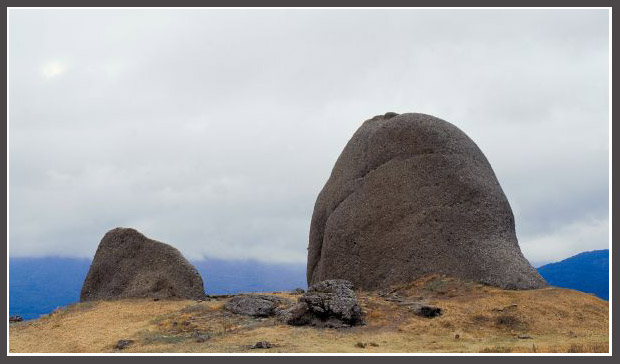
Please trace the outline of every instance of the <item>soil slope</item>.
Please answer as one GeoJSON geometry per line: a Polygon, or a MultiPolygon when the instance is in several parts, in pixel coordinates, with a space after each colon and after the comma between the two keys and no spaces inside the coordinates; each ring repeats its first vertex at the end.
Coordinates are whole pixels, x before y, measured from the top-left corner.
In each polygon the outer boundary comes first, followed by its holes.
{"type": "MultiPolygon", "coordinates": [[[[406,285],[395,286],[383,291],[357,293],[365,314],[366,325],[343,329],[335,329],[287,326],[273,318],[254,318],[230,313],[223,308],[230,296],[210,297],[203,301],[136,299],[86,302],[63,308],[44,318],[9,325],[9,349],[10,353],[25,352],[214,352],[221,353],[260,352],[609,352],[609,302],[581,292],[553,287],[522,291],[506,290],[433,274],[406,285]],[[418,317],[406,304],[412,301],[421,301],[443,308],[443,315],[433,318],[418,317]],[[258,341],[269,341],[274,347],[267,349],[250,349],[258,341]],[[121,339],[134,340],[132,344],[121,350],[114,348],[121,339]]],[[[295,299],[301,295],[292,293],[270,293],[295,299]]]]}

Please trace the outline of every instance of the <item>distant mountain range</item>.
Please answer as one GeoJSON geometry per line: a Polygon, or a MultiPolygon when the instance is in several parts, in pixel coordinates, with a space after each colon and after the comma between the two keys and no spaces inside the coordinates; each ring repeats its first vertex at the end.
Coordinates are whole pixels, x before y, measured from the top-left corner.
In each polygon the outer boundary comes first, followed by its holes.
{"type": "MultiPolygon", "coordinates": [[[[47,257],[43,258],[10,258],[9,263],[9,315],[17,314],[27,319],[32,319],[51,312],[57,307],[67,305],[79,301],[80,290],[90,265],[90,259],[47,257]]],[[[244,292],[273,291],[291,290],[298,287],[306,289],[306,271],[305,264],[273,264],[254,261],[232,261],[213,259],[192,262],[203,276],[207,294],[228,294],[244,292]]],[[[582,253],[557,263],[548,264],[538,268],[539,273],[552,285],[592,293],[603,299],[608,299],[609,250],[599,250],[582,253]]]]}
{"type": "Polygon", "coordinates": [[[609,249],[581,253],[556,263],[552,263],[539,267],[538,271],[547,281],[550,285],[560,287],[573,289],[594,294],[603,299],[608,300],[609,294],[609,249]]]}
{"type": "MultiPolygon", "coordinates": [[[[80,291],[90,265],[91,259],[47,257],[43,258],[10,258],[9,263],[9,315],[19,315],[27,319],[32,319],[51,312],[58,307],[67,305],[79,301],[80,291]]],[[[232,261],[213,259],[192,262],[199,271],[205,281],[206,294],[226,294],[246,292],[291,290],[298,287],[306,288],[306,275],[305,264],[273,264],[254,261],[232,261]]]]}
{"type": "Polygon", "coordinates": [[[37,318],[42,314],[50,313],[57,307],[79,301],[80,290],[90,264],[90,259],[81,259],[49,257],[45,258],[9,258],[9,315],[19,315],[27,319],[37,318]]]}

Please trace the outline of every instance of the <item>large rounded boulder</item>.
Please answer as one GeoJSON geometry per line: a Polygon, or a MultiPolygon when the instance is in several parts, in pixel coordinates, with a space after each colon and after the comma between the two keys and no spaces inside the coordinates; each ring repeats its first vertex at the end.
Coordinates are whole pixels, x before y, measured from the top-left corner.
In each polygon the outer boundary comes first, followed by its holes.
{"type": "Polygon", "coordinates": [[[129,228],[116,228],[106,233],[99,245],[81,291],[80,301],[105,300],[128,298],[143,298],[147,297],[163,299],[168,298],[201,299],[206,297],[204,290],[203,281],[199,273],[182,255],[178,250],[171,246],[148,238],[136,230],[129,228]]]}
{"type": "Polygon", "coordinates": [[[388,113],[365,121],[348,143],[335,164],[329,179],[317,198],[311,223],[308,253],[307,277],[309,285],[328,279],[345,279],[362,289],[371,290],[408,282],[430,273],[446,274],[508,289],[533,289],[545,286],[546,282],[522,255],[516,238],[514,217],[507,199],[486,157],[472,140],[454,125],[433,116],[416,113],[400,114],[388,113]]]}

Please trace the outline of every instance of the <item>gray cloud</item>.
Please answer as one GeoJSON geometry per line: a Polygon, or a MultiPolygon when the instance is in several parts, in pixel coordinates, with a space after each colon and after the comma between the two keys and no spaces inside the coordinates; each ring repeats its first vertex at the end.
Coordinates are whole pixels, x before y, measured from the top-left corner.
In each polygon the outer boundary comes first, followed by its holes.
{"type": "Polygon", "coordinates": [[[104,231],[117,226],[134,226],[151,237],[172,243],[190,257],[253,258],[268,261],[304,262],[313,203],[342,148],[363,120],[386,111],[428,113],[453,122],[473,138],[489,158],[515,212],[517,231],[524,254],[533,262],[561,259],[577,252],[608,247],[608,77],[608,15],[606,10],[41,10],[14,9],[9,15],[9,116],[10,256],[39,255],[92,256],[104,231]]]}

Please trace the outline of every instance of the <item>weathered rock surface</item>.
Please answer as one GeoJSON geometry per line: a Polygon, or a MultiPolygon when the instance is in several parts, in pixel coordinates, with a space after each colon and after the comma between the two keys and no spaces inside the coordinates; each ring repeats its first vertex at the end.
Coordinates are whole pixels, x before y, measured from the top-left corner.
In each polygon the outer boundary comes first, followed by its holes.
{"type": "Polygon", "coordinates": [[[397,295],[392,295],[385,297],[384,295],[386,301],[394,302],[399,306],[404,306],[414,313],[419,316],[431,318],[436,317],[441,315],[443,311],[440,307],[432,306],[418,300],[408,300],[401,297],[397,295]]]}
{"type": "Polygon", "coordinates": [[[148,238],[134,229],[126,228],[117,228],[106,233],[100,243],[82,288],[80,300],[84,301],[117,299],[126,298],[171,298],[202,299],[206,297],[204,291],[203,280],[198,272],[182,255],[178,250],[171,246],[148,238]]]}
{"type": "Polygon", "coordinates": [[[207,341],[212,337],[208,334],[207,334],[200,332],[196,332],[195,335],[196,339],[194,340],[198,343],[202,343],[207,341]]]}
{"type": "Polygon", "coordinates": [[[432,318],[435,317],[440,316],[442,313],[442,309],[438,307],[424,304],[416,304],[412,305],[408,305],[409,309],[417,315],[424,317],[432,318]]]}
{"type": "Polygon", "coordinates": [[[267,317],[276,314],[276,309],[283,305],[289,305],[293,303],[291,300],[281,297],[270,295],[239,295],[230,299],[226,305],[225,308],[233,313],[257,317],[267,317]]]}
{"type": "Polygon", "coordinates": [[[118,340],[116,345],[115,346],[116,349],[121,350],[122,350],[128,347],[134,343],[136,341],[132,340],[118,340]]]}
{"type": "Polygon", "coordinates": [[[280,314],[281,319],[287,323],[294,326],[306,325],[337,328],[363,324],[363,312],[357,300],[356,294],[353,290],[353,285],[350,281],[336,279],[323,281],[311,286],[305,294],[298,299],[298,303],[289,309],[283,310],[280,314]]]}
{"type": "Polygon", "coordinates": [[[271,343],[267,341],[260,341],[255,344],[250,346],[250,349],[268,349],[274,347],[274,344],[271,343]]]}
{"type": "Polygon", "coordinates": [[[308,253],[307,276],[309,285],[323,280],[336,278],[350,280],[356,287],[372,290],[410,281],[430,273],[439,273],[473,280],[507,289],[533,289],[545,286],[546,282],[522,255],[517,241],[512,210],[486,157],[468,136],[452,124],[429,115],[415,113],[403,114],[388,113],[365,121],[349,141],[336,163],[329,179],[317,198],[311,223],[308,253]]]}

